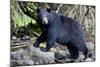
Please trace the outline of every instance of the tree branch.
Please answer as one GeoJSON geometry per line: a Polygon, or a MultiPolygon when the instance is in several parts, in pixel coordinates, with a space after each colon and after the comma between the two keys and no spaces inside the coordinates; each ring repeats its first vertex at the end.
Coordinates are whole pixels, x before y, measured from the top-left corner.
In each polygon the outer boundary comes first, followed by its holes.
{"type": "Polygon", "coordinates": [[[56,13],[58,13],[60,9],[63,5],[64,4],[60,4],[58,7],[58,10],[57,8],[56,13]]]}

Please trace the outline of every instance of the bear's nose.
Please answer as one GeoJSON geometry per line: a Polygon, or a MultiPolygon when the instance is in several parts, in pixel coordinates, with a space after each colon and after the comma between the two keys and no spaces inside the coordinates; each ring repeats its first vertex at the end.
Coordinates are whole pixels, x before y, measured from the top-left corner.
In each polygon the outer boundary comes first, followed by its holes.
{"type": "Polygon", "coordinates": [[[43,17],[42,24],[48,24],[48,18],[47,17],[43,17]]]}

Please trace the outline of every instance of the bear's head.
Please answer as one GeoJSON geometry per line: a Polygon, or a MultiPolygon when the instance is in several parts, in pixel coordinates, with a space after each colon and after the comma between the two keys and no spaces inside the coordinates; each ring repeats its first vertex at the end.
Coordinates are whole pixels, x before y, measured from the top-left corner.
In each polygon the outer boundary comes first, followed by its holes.
{"type": "Polygon", "coordinates": [[[37,8],[37,19],[44,25],[48,25],[51,13],[51,9],[49,8],[43,9],[37,8]]]}

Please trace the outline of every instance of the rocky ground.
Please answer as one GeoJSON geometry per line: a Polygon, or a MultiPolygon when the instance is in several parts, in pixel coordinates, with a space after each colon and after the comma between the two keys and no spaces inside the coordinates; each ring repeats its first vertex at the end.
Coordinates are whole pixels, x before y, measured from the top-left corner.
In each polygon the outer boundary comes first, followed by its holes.
{"type": "MultiPolygon", "coordinates": [[[[66,58],[65,56],[69,55],[69,53],[67,49],[67,47],[61,46],[57,44],[55,45],[53,51],[45,52],[43,52],[39,49],[41,48],[35,48],[33,45],[31,38],[28,36],[24,36],[24,37],[20,39],[21,38],[16,38],[14,35],[11,41],[11,56],[10,54],[11,58],[10,56],[11,62],[11,67],[19,66],[23,66],[30,65],[28,66],[33,65],[39,65],[48,64],[63,63],[70,63],[73,59],[66,58]]],[[[86,62],[95,61],[95,45],[91,42],[87,42],[87,46],[89,50],[88,58],[85,60],[86,62]]],[[[80,51],[80,55],[79,58],[74,61],[75,62],[83,62],[84,60],[83,61],[84,57],[84,56],[80,51]]]]}

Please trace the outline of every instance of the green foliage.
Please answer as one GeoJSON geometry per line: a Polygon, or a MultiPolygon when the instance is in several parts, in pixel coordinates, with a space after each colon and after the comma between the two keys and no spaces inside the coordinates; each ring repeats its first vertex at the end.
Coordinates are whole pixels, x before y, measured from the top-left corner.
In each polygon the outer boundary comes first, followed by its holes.
{"type": "MultiPolygon", "coordinates": [[[[15,29],[16,27],[25,26],[26,26],[30,23],[34,23],[32,24],[36,23],[36,21],[23,13],[20,8],[17,2],[16,1],[12,1],[14,2],[11,2],[11,20],[13,20],[14,25],[15,29]]],[[[34,6],[33,7],[34,9],[34,6]]],[[[29,9],[29,8],[28,7],[28,9],[29,9]]]]}
{"type": "Polygon", "coordinates": [[[39,34],[41,31],[38,24],[37,24],[35,19],[33,18],[31,18],[34,17],[36,17],[36,14],[35,9],[37,8],[34,3],[29,2],[27,3],[23,3],[25,4],[24,8],[25,7],[24,11],[28,12],[27,13],[27,14],[26,14],[23,12],[23,8],[22,10],[20,6],[18,2],[19,1],[11,0],[10,11],[11,9],[11,23],[13,27],[11,27],[14,32],[15,30],[15,33],[18,33],[18,31],[17,31],[19,28],[23,26],[27,27],[28,31],[31,36],[35,33],[35,35],[39,35],[39,34]],[[32,17],[29,16],[30,14],[32,16],[32,17]],[[27,15],[28,13],[29,15],[28,15],[27,15]],[[16,30],[16,29],[17,29],[17,30],[16,30]]]}

